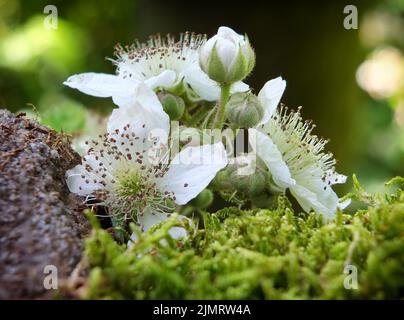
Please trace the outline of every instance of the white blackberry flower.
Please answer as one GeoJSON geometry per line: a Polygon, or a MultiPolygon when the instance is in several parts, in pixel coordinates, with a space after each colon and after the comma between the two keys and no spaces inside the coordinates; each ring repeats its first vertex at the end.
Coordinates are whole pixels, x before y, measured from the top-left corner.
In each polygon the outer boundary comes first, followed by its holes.
{"type": "MultiPolygon", "coordinates": [[[[186,148],[177,154],[170,160],[170,151],[168,138],[169,126],[169,119],[155,93],[144,84],[140,84],[135,90],[134,98],[131,106],[119,108],[114,110],[109,120],[106,134],[100,136],[98,140],[91,142],[87,153],[83,158],[82,163],[71,170],[66,171],[67,184],[71,192],[88,197],[88,200],[97,200],[108,208],[110,215],[115,219],[129,220],[136,222],[145,230],[165,219],[173,210],[172,202],[182,205],[198,195],[227,163],[226,153],[222,143],[186,148]]],[[[177,232],[174,236],[183,234],[177,232]]]]}
{"type": "Polygon", "coordinates": [[[327,218],[331,218],[339,207],[343,208],[349,204],[348,202],[341,204],[337,195],[332,189],[332,185],[346,182],[346,177],[335,172],[336,161],[331,153],[324,153],[324,147],[327,141],[312,134],[314,126],[308,121],[303,121],[300,114],[300,110],[288,112],[287,107],[281,107],[271,112],[269,121],[255,129],[249,129],[250,143],[256,153],[265,163],[272,175],[273,182],[282,189],[288,189],[306,212],[312,210],[322,214],[327,218]]]}
{"type": "MultiPolygon", "coordinates": [[[[206,36],[185,32],[178,41],[170,35],[163,37],[159,35],[151,37],[145,44],[137,41],[132,45],[124,47],[118,45],[115,52],[116,58],[113,62],[117,66],[116,75],[97,73],[84,73],[71,76],[63,84],[87,94],[99,97],[112,97],[115,103],[119,106],[131,99],[135,85],[143,82],[152,89],[161,88],[172,89],[184,82],[187,87],[203,100],[211,101],[218,100],[220,93],[220,89],[216,83],[210,79],[199,67],[199,49],[206,40],[206,36]]],[[[249,87],[245,84],[240,82],[233,86],[233,92],[247,91],[249,87]]]]}

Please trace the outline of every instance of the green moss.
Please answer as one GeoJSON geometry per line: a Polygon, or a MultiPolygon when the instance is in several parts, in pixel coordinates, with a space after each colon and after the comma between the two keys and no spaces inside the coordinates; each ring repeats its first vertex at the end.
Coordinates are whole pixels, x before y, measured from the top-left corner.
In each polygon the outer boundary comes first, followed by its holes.
{"type": "MultiPolygon", "coordinates": [[[[227,208],[214,213],[204,213],[204,228],[194,232],[186,225],[191,235],[188,240],[181,242],[174,241],[168,235],[168,230],[173,226],[182,225],[174,217],[145,234],[138,233],[140,240],[130,249],[116,243],[106,231],[99,228],[93,218],[93,232],[86,242],[86,257],[91,267],[89,275],[82,290],[85,298],[168,299],[299,299],[404,298],[404,192],[399,189],[393,195],[379,196],[366,194],[357,182],[356,193],[347,196],[372,205],[349,216],[340,211],[332,222],[324,223],[321,217],[314,214],[294,213],[285,197],[279,197],[277,209],[245,211],[234,208],[227,208]],[[344,285],[347,275],[344,271],[345,265],[353,265],[357,269],[358,289],[345,289],[344,285]]],[[[402,180],[397,179],[393,184],[402,185],[402,180]]]]}

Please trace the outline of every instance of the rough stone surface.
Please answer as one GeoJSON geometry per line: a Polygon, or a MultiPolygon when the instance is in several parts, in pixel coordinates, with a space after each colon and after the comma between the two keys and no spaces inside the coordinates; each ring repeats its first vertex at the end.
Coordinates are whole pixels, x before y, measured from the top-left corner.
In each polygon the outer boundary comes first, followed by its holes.
{"type": "Polygon", "coordinates": [[[69,194],[64,177],[65,171],[78,163],[80,158],[70,147],[65,137],[46,127],[40,125],[34,121],[25,119],[23,114],[15,115],[0,109],[0,299],[39,298],[50,297],[53,292],[44,289],[45,265],[53,265],[57,267],[59,279],[66,277],[70,274],[79,261],[83,247],[82,239],[88,231],[88,224],[78,208],[79,199],[69,194]]]}

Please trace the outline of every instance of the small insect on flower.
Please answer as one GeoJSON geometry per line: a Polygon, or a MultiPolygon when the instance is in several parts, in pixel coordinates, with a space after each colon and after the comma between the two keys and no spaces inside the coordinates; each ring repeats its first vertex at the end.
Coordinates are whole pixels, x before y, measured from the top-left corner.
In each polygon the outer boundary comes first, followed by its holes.
{"type": "Polygon", "coordinates": [[[131,106],[115,109],[109,120],[106,134],[100,136],[98,140],[92,141],[86,155],[82,158],[82,163],[71,170],[67,171],[67,184],[71,192],[87,196],[89,200],[98,200],[100,204],[106,206],[112,218],[119,221],[132,221],[136,223],[145,231],[157,223],[167,218],[174,209],[174,204],[183,205],[195,197],[206,188],[217,172],[226,166],[227,162],[226,152],[222,143],[185,148],[170,159],[170,152],[168,136],[169,128],[169,119],[155,93],[143,83],[136,88],[134,99],[131,106]]]}
{"type": "MultiPolygon", "coordinates": [[[[115,104],[119,106],[132,98],[134,88],[139,82],[143,82],[153,89],[163,88],[168,90],[178,88],[178,86],[184,85],[185,90],[191,91],[193,97],[198,97],[202,100],[212,101],[217,100],[220,94],[220,90],[216,82],[211,80],[199,67],[199,49],[206,41],[206,36],[193,33],[186,32],[181,34],[179,40],[170,35],[163,37],[159,35],[153,36],[145,43],[137,41],[132,45],[123,47],[118,44],[115,49],[116,59],[110,59],[117,67],[117,75],[97,73],[84,73],[71,76],[63,84],[87,94],[99,97],[112,97],[115,104]]],[[[236,92],[245,91],[250,88],[245,84],[239,83],[233,86],[236,92]]]]}

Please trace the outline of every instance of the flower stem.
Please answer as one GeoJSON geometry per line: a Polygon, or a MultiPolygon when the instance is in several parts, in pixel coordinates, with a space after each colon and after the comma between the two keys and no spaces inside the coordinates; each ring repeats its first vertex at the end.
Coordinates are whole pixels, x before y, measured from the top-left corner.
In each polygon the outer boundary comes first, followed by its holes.
{"type": "Polygon", "coordinates": [[[190,115],[188,115],[189,119],[187,119],[187,125],[190,127],[195,127],[206,115],[209,110],[207,110],[205,106],[201,105],[199,105],[200,108],[194,114],[190,115]]]}
{"type": "Polygon", "coordinates": [[[216,115],[215,122],[215,126],[213,126],[217,129],[222,129],[224,124],[225,118],[225,111],[226,105],[229,99],[230,95],[231,84],[221,84],[221,94],[217,112],[216,115]]]}

